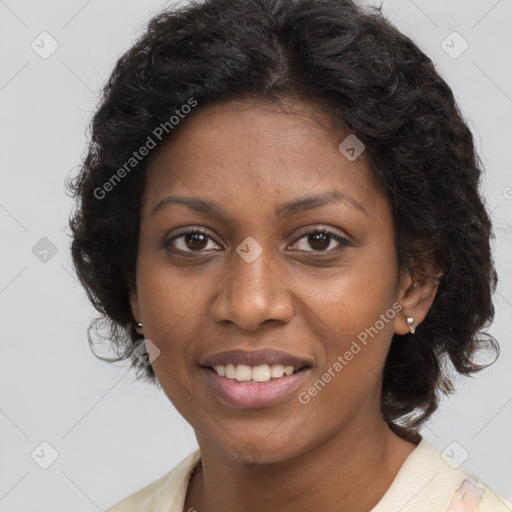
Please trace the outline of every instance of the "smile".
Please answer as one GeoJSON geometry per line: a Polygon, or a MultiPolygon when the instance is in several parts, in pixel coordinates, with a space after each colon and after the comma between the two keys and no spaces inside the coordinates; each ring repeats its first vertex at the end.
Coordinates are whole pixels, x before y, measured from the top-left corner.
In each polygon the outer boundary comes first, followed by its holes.
{"type": "Polygon", "coordinates": [[[225,365],[216,365],[211,368],[220,376],[232,380],[236,380],[237,382],[256,383],[268,382],[272,379],[282,378],[285,375],[291,375],[302,368],[293,367],[292,365],[286,366],[279,364],[274,364],[270,365],[266,364],[256,366],[252,366],[241,364],[229,364],[225,365]]]}
{"type": "Polygon", "coordinates": [[[280,365],[265,365],[254,367],[243,365],[232,365],[228,364],[224,368],[220,368],[220,372],[224,371],[231,375],[239,373],[248,380],[238,381],[235,377],[222,376],[218,373],[220,365],[213,367],[201,367],[207,386],[216,398],[228,406],[245,409],[258,408],[275,405],[298,392],[300,388],[305,386],[304,382],[313,368],[305,367],[295,370],[293,366],[284,368],[280,365]],[[274,375],[280,376],[274,378],[271,374],[273,368],[274,375]],[[260,381],[254,380],[255,378],[266,379],[260,381]]]}

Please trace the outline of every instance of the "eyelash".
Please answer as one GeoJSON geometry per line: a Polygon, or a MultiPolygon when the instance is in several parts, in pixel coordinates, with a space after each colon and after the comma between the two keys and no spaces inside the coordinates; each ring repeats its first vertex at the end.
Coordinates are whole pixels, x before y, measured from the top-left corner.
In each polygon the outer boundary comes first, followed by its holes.
{"type": "MultiPolygon", "coordinates": [[[[319,254],[326,254],[330,255],[341,251],[346,246],[351,246],[350,242],[345,238],[337,234],[331,229],[327,227],[314,227],[312,230],[302,233],[300,237],[293,243],[296,243],[306,237],[315,234],[325,234],[329,236],[339,243],[342,246],[337,248],[328,250],[318,250],[304,251],[319,254]]],[[[178,252],[190,254],[201,254],[204,249],[196,251],[189,250],[185,251],[172,247],[172,242],[187,235],[196,234],[200,234],[204,235],[215,242],[208,231],[198,227],[187,231],[182,232],[174,236],[165,242],[165,246],[173,249],[178,252]]]]}

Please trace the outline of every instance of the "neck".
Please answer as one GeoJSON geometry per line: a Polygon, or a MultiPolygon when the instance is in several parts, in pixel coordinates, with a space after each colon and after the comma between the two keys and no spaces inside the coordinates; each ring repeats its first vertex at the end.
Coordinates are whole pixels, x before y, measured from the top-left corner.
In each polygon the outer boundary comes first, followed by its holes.
{"type": "Polygon", "coordinates": [[[373,428],[365,432],[360,426],[339,432],[313,448],[281,462],[248,464],[226,456],[213,446],[208,439],[196,433],[201,452],[201,463],[191,480],[187,494],[184,511],[197,509],[202,512],[224,512],[228,510],[243,510],[247,512],[290,512],[298,510],[348,510],[354,512],[371,510],[385,494],[405,460],[417,445],[404,440],[391,431],[381,417],[379,422],[373,423],[373,428]]]}

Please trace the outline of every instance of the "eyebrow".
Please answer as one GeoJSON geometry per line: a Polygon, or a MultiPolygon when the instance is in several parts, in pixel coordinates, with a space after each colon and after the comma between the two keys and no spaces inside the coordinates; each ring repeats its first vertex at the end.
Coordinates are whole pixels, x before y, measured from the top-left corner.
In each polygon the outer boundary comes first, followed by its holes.
{"type": "MultiPolygon", "coordinates": [[[[297,199],[283,203],[276,210],[276,218],[281,219],[291,216],[300,212],[318,208],[334,202],[344,202],[364,213],[367,217],[368,214],[362,204],[355,200],[338,191],[329,191],[322,193],[297,199]]],[[[180,204],[185,206],[194,211],[227,220],[228,216],[221,205],[213,201],[196,197],[176,196],[168,196],[159,201],[151,210],[150,217],[167,204],[180,204]]]]}

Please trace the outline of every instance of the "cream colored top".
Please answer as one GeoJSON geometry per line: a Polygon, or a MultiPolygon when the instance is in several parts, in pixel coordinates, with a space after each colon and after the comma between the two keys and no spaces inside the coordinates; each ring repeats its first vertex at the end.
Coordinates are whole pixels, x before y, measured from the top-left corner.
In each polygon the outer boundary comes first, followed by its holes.
{"type": "MultiPolygon", "coordinates": [[[[388,490],[371,512],[512,512],[512,503],[492,490],[461,467],[455,468],[456,464],[446,462],[439,450],[423,438],[403,463],[388,490]]],[[[181,461],[177,466],[164,476],[129,496],[105,512],[188,512],[183,510],[186,493],[190,477],[200,461],[200,450],[197,449],[181,461]]]]}

